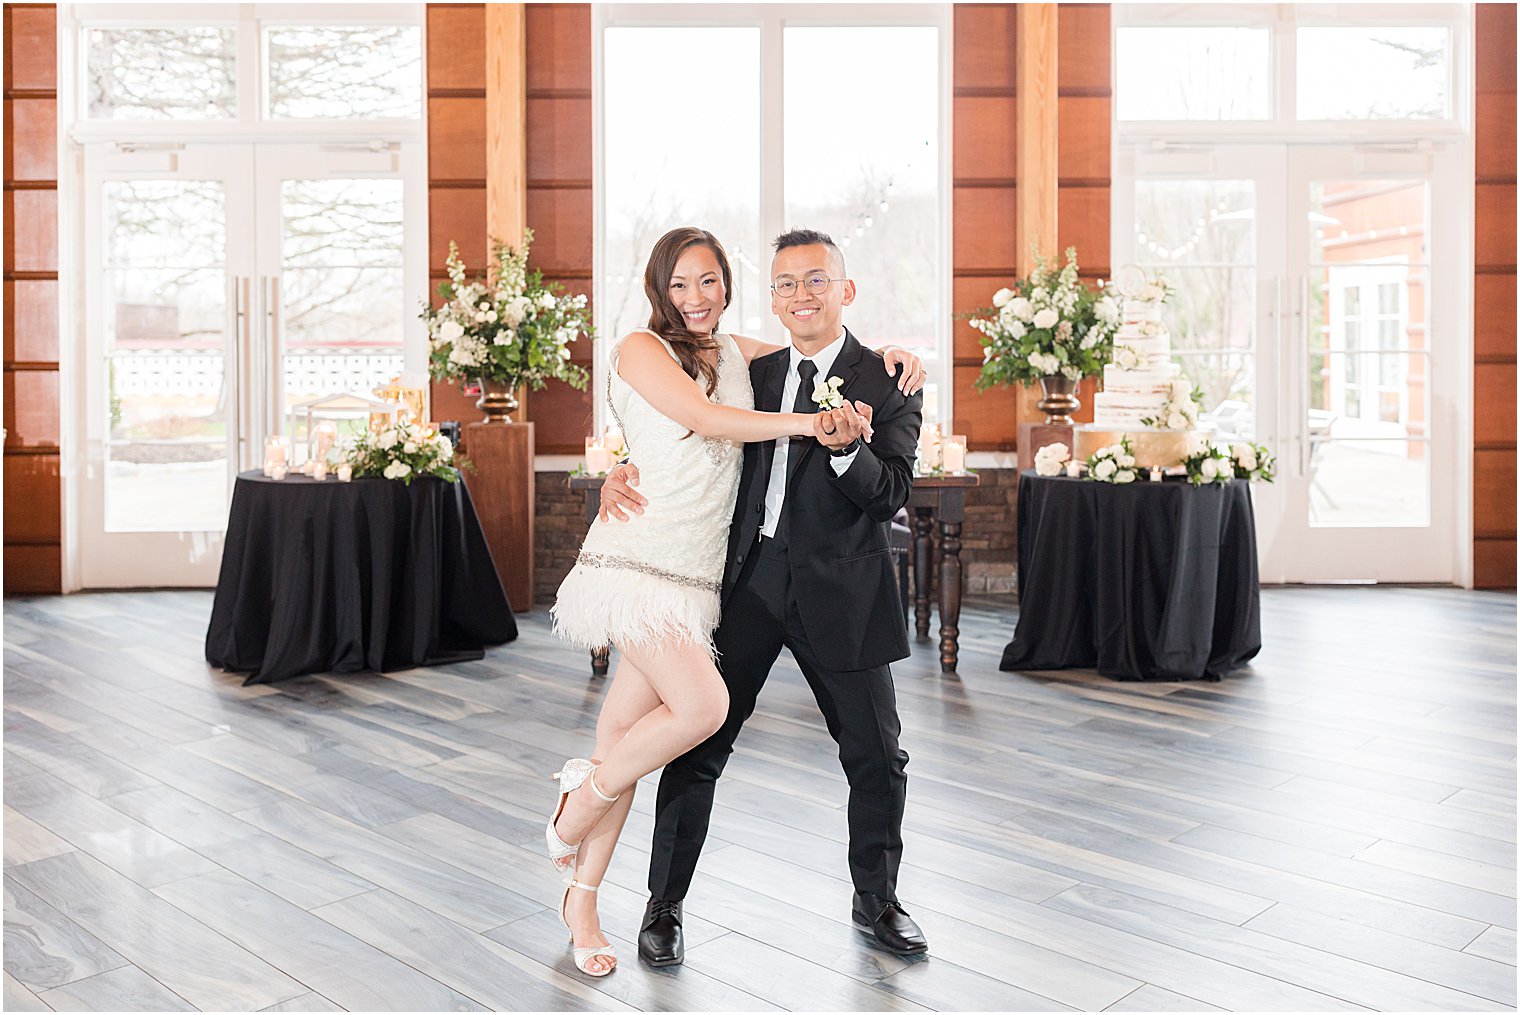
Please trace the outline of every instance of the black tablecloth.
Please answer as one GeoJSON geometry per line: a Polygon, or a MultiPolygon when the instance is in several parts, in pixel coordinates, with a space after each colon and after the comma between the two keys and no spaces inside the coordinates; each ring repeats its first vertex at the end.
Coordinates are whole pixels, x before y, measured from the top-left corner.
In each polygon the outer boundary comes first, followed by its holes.
{"type": "Polygon", "coordinates": [[[1253,658],[1261,648],[1258,560],[1249,484],[1243,481],[1194,487],[1181,481],[1141,482],[1120,486],[1088,480],[1039,476],[1028,470],[1021,474],[1018,495],[1019,619],[1014,638],[1002,654],[1001,670],[1036,670],[1082,667],[1119,679],[1214,679],[1253,658]]]}
{"type": "Polygon", "coordinates": [[[253,674],[244,683],[271,682],[310,672],[384,671],[482,658],[484,645],[513,641],[518,631],[466,486],[429,477],[416,478],[410,485],[378,478],[319,482],[300,476],[275,481],[247,471],[236,480],[219,578],[206,640],[206,659],[222,669],[253,674]]]}

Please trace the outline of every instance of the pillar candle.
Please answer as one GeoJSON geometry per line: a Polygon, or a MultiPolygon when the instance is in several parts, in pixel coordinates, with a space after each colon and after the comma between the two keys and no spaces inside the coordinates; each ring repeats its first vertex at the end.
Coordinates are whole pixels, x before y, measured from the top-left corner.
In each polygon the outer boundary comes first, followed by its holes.
{"type": "Polygon", "coordinates": [[[311,472],[311,476],[314,480],[323,481],[327,478],[328,472],[328,466],[325,460],[318,459],[311,472]]]}
{"type": "Polygon", "coordinates": [[[961,475],[965,473],[966,443],[964,435],[953,435],[943,445],[942,465],[946,474],[955,475],[961,475]]]}
{"type": "Polygon", "coordinates": [[[1070,478],[1080,478],[1081,471],[1081,466],[1078,461],[1072,460],[1067,463],[1066,468],[1066,475],[1070,478]]]}
{"type": "Polygon", "coordinates": [[[347,462],[343,462],[338,465],[337,470],[337,477],[340,482],[350,482],[352,478],[352,466],[347,462]]]}

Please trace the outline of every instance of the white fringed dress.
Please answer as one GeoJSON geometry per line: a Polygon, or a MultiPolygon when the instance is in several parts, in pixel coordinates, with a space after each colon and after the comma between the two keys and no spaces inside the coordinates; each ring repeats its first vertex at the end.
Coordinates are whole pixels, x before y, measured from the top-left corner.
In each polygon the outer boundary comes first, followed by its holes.
{"type": "MultiPolygon", "coordinates": [[[[593,522],[574,566],[561,585],[551,614],[556,635],[580,648],[644,646],[673,641],[693,643],[712,651],[712,635],[718,625],[721,584],[742,459],[742,444],[686,434],[688,429],[658,412],[617,373],[617,348],[612,351],[607,400],[623,432],[630,459],[639,471],[638,491],[649,500],[644,512],[625,521],[593,522]]],[[[711,401],[748,410],[755,406],[745,358],[730,335],[715,335],[718,346],[718,384],[711,401]]]]}

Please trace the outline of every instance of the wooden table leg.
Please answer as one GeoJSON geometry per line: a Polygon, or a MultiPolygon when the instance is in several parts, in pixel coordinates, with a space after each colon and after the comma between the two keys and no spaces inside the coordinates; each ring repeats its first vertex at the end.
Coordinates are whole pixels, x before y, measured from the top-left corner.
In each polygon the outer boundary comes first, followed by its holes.
{"type": "Polygon", "coordinates": [[[609,667],[610,646],[603,646],[596,649],[591,650],[591,661],[593,674],[597,676],[604,676],[608,673],[609,667]]]}
{"type": "Polygon", "coordinates": [[[933,508],[929,506],[919,506],[914,508],[913,529],[913,557],[915,624],[916,638],[920,641],[927,641],[929,636],[930,614],[930,596],[932,584],[932,542],[933,508]]]}
{"type": "Polygon", "coordinates": [[[948,489],[943,492],[939,509],[940,539],[939,607],[940,619],[940,658],[942,673],[955,673],[958,660],[958,625],[962,594],[961,533],[964,516],[963,494],[959,489],[948,489]]]}

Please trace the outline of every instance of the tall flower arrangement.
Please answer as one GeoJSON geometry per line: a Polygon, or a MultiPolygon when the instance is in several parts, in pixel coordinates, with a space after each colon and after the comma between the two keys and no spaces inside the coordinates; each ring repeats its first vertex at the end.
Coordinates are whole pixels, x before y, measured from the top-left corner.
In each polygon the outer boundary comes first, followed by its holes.
{"type": "Polygon", "coordinates": [[[541,390],[551,378],[584,390],[588,371],[571,363],[571,343],[592,333],[586,296],[566,294],[556,283],[544,283],[541,270],[529,270],[527,263],[533,232],[526,229],[520,249],[497,241],[493,245],[493,262],[486,274],[470,279],[455,243],[451,242],[447,262],[449,279],[438,286],[441,304],[435,307],[424,300],[421,316],[429,332],[429,374],[436,379],[482,378],[541,390]]]}
{"type": "Polygon", "coordinates": [[[1066,264],[1057,270],[1041,258],[1029,276],[995,293],[992,307],[971,311],[969,325],[983,334],[984,362],[975,386],[980,389],[999,384],[1031,383],[1056,374],[1073,381],[1099,374],[1111,357],[1113,336],[1120,319],[1119,305],[1108,294],[1090,288],[1079,281],[1075,247],[1066,249],[1066,264]]]}

